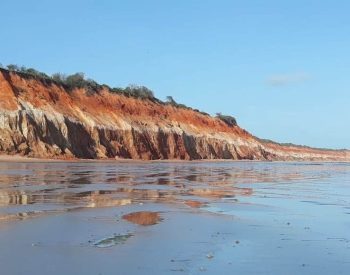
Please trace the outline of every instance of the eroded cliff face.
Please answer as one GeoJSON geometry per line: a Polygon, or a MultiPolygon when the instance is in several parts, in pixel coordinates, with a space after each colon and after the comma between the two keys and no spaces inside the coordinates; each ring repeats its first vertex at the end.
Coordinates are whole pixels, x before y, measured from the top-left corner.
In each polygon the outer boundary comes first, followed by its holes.
{"type": "Polygon", "coordinates": [[[158,159],[244,159],[269,160],[349,160],[349,151],[329,151],[295,147],[284,147],[277,144],[265,143],[257,140],[246,131],[237,126],[233,127],[228,126],[222,121],[191,110],[177,108],[148,100],[141,100],[111,93],[105,90],[92,94],[83,89],[68,91],[61,86],[49,81],[38,80],[4,70],[0,70],[0,152],[8,154],[19,154],[31,157],[48,158],[90,158],[94,159],[113,158],[141,159],[145,160],[158,159]]]}

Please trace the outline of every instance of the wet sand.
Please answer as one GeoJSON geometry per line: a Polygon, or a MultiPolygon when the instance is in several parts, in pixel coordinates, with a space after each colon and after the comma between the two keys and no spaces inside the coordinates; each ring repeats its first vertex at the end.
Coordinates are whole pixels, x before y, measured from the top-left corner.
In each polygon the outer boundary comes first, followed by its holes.
{"type": "Polygon", "coordinates": [[[46,161],[36,158],[29,158],[24,156],[16,155],[6,155],[0,154],[0,162],[33,162],[46,161]]]}
{"type": "Polygon", "coordinates": [[[350,267],[350,237],[348,232],[350,208],[350,165],[342,163],[231,163],[227,162],[179,163],[85,163],[57,162],[51,163],[1,162],[0,167],[0,264],[3,274],[326,274],[347,274],[350,267]]]}

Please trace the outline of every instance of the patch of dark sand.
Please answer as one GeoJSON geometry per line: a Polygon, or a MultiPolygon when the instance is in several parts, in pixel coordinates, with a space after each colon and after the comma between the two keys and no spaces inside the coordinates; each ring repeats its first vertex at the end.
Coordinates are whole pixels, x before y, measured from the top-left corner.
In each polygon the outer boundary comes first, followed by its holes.
{"type": "Polygon", "coordinates": [[[154,225],[161,221],[161,218],[159,213],[157,212],[145,211],[141,211],[139,212],[135,212],[124,215],[122,218],[132,223],[145,226],[154,225]]]}

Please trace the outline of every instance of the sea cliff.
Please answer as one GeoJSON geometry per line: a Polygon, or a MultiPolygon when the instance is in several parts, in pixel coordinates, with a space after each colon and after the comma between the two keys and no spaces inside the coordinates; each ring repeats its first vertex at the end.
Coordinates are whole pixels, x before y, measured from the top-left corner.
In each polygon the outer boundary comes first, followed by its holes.
{"type": "Polygon", "coordinates": [[[94,93],[82,88],[69,90],[55,81],[33,77],[19,73],[0,69],[0,153],[12,155],[17,154],[30,157],[47,158],[72,159],[76,158],[99,159],[114,158],[151,160],[160,159],[170,159],[193,160],[198,159],[303,160],[350,161],[349,150],[329,150],[290,145],[286,146],[258,139],[237,125],[232,126],[219,119],[191,109],[183,108],[149,99],[140,99],[112,92],[106,87],[94,93]]]}

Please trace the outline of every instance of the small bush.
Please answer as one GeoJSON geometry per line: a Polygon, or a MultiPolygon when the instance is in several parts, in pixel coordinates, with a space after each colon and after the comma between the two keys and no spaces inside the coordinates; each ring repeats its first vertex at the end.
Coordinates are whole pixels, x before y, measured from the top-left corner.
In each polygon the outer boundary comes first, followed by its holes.
{"type": "Polygon", "coordinates": [[[119,87],[110,88],[108,87],[110,91],[110,92],[119,94],[123,94],[124,93],[124,89],[119,87]]]}
{"type": "Polygon", "coordinates": [[[9,64],[8,66],[7,64],[7,69],[10,71],[19,71],[19,66],[18,66],[14,64],[9,64]]]}
{"type": "Polygon", "coordinates": [[[184,104],[178,103],[177,103],[172,96],[167,96],[166,99],[166,104],[168,104],[178,108],[188,109],[192,109],[191,110],[193,109],[189,107],[184,104]]]}
{"type": "Polygon", "coordinates": [[[172,96],[167,96],[166,99],[166,103],[174,106],[177,106],[178,104],[174,99],[172,96]]]}
{"type": "Polygon", "coordinates": [[[65,82],[65,83],[68,87],[68,88],[72,89],[77,88],[83,88],[85,84],[85,75],[82,73],[76,73],[71,75],[70,75],[66,77],[65,82]]]}
{"type": "Polygon", "coordinates": [[[123,93],[124,93],[129,96],[132,96],[137,98],[154,100],[155,98],[153,91],[144,86],[132,85],[130,85],[124,89],[123,93]]]}
{"type": "Polygon", "coordinates": [[[235,118],[231,116],[227,115],[222,115],[221,113],[217,113],[216,116],[219,119],[225,123],[229,126],[231,127],[236,126],[237,126],[237,122],[235,118]]]}
{"type": "Polygon", "coordinates": [[[53,79],[61,83],[69,89],[69,90],[85,88],[89,93],[94,93],[99,92],[102,88],[102,86],[98,84],[98,83],[91,79],[85,79],[85,77],[84,73],[77,73],[67,76],[65,76],[61,74],[56,73],[56,74],[52,76],[52,80],[53,79]]]}
{"type": "Polygon", "coordinates": [[[55,73],[51,75],[51,79],[55,81],[56,82],[61,83],[59,84],[65,83],[66,80],[66,76],[64,74],[60,73],[55,73]]]}
{"type": "Polygon", "coordinates": [[[36,78],[42,78],[49,79],[50,77],[44,73],[36,70],[32,68],[27,68],[23,66],[21,66],[18,71],[18,72],[32,75],[33,76],[36,78]]]}
{"type": "Polygon", "coordinates": [[[210,114],[205,112],[201,111],[198,110],[199,113],[205,116],[210,116],[210,114]]]}
{"type": "Polygon", "coordinates": [[[207,116],[211,116],[207,113],[199,111],[201,110],[191,108],[184,104],[178,103],[176,102],[172,96],[167,96],[166,99],[165,103],[171,105],[175,107],[184,109],[191,110],[195,112],[200,113],[203,115],[207,116]]]}

